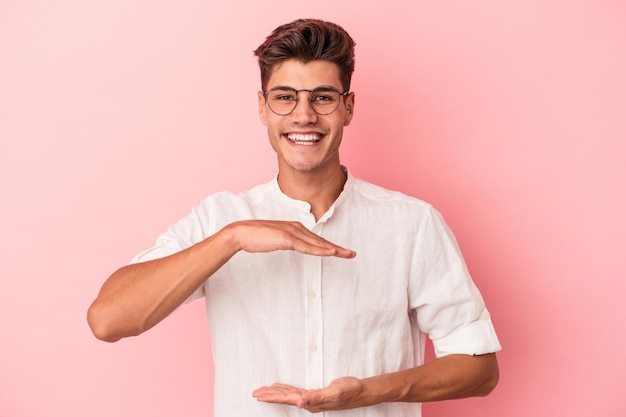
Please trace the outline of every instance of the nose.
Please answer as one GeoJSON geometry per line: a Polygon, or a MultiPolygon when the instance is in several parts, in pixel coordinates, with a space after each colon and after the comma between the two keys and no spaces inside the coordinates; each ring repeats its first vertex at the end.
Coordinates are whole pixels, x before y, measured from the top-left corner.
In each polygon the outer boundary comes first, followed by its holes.
{"type": "Polygon", "coordinates": [[[304,125],[316,122],[318,118],[318,114],[313,110],[311,101],[310,100],[310,92],[305,91],[301,91],[297,101],[296,106],[291,115],[294,120],[299,123],[304,125]]]}

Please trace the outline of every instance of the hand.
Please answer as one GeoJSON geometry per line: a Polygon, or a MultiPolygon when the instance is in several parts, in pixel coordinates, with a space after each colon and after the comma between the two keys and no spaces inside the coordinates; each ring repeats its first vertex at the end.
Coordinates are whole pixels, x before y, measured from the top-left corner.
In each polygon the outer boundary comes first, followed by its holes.
{"type": "Polygon", "coordinates": [[[296,222],[265,220],[249,220],[232,223],[224,229],[230,229],[233,233],[239,249],[249,252],[267,252],[279,250],[293,250],[307,254],[321,256],[335,256],[345,258],[352,258],[356,256],[355,252],[332,243],[305,228],[301,223],[296,222]]]}
{"type": "Polygon", "coordinates": [[[361,395],[365,388],[359,379],[352,377],[343,377],[332,381],[326,388],[308,390],[284,384],[276,383],[268,387],[262,387],[255,390],[252,395],[259,401],[264,402],[290,405],[305,409],[311,412],[317,412],[339,410],[355,408],[365,405],[362,401],[361,395]]]}

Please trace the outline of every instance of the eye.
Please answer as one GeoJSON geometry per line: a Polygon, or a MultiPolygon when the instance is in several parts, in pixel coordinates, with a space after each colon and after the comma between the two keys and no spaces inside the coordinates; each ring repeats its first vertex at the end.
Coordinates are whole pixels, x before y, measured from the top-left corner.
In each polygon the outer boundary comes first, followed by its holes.
{"type": "Polygon", "coordinates": [[[277,101],[295,101],[297,97],[292,94],[276,94],[273,99],[277,101]]]}
{"type": "Polygon", "coordinates": [[[330,95],[318,94],[320,95],[316,95],[314,98],[315,101],[332,101],[335,99],[330,95]]]}
{"type": "Polygon", "coordinates": [[[294,95],[292,94],[286,94],[276,93],[272,98],[273,100],[282,101],[292,101],[296,99],[294,95]]]}

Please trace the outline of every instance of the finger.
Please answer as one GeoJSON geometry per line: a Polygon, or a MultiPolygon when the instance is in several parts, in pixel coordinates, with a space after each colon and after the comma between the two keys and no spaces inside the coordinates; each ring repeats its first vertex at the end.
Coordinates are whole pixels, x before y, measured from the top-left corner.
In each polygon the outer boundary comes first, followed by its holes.
{"type": "Polygon", "coordinates": [[[237,222],[234,228],[241,249],[248,252],[266,252],[280,250],[294,250],[306,254],[321,256],[334,256],[346,258],[352,258],[356,256],[355,252],[337,245],[312,232],[298,222],[278,221],[253,220],[237,222]]]}
{"type": "Polygon", "coordinates": [[[352,258],[356,256],[356,252],[352,250],[339,246],[308,230],[301,223],[292,223],[293,229],[292,234],[301,240],[299,242],[297,238],[293,243],[293,249],[303,253],[315,255],[335,256],[345,258],[352,258]]]}
{"type": "Polygon", "coordinates": [[[270,387],[278,390],[293,391],[297,392],[302,393],[306,392],[307,390],[290,385],[281,383],[273,383],[270,387]]]}
{"type": "Polygon", "coordinates": [[[282,384],[274,384],[268,387],[267,386],[256,389],[253,393],[253,397],[262,402],[274,403],[292,405],[297,405],[301,399],[302,394],[306,392],[306,390],[282,384]]]}
{"type": "Polygon", "coordinates": [[[265,386],[258,388],[253,392],[253,396],[261,395],[274,394],[283,394],[285,395],[295,393],[299,395],[303,394],[307,392],[307,390],[289,385],[279,383],[275,383],[270,386],[265,386]]]}
{"type": "Polygon", "coordinates": [[[321,256],[334,256],[344,258],[353,258],[356,256],[356,252],[333,244],[329,242],[314,242],[302,240],[296,240],[292,242],[292,249],[305,254],[321,256]]]}

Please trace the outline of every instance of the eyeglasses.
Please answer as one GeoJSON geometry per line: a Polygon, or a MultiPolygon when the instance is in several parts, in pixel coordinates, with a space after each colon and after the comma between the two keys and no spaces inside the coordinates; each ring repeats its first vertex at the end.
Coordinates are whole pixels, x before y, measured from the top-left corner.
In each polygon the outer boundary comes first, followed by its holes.
{"type": "Polygon", "coordinates": [[[263,92],[270,109],[274,113],[281,116],[286,116],[294,111],[299,100],[298,93],[303,92],[308,92],[309,96],[308,101],[315,112],[320,115],[328,115],[334,112],[338,108],[341,96],[345,96],[351,92],[345,90],[342,94],[335,88],[331,86],[322,86],[309,90],[304,89],[299,90],[289,87],[279,86],[263,92]]]}

